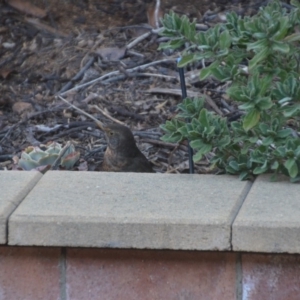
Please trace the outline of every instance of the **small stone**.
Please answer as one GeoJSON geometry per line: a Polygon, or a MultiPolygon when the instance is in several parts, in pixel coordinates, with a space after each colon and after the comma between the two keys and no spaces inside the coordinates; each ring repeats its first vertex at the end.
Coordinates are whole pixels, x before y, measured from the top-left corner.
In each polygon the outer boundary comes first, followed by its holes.
{"type": "Polygon", "coordinates": [[[16,44],[14,43],[13,43],[6,42],[2,43],[2,46],[7,49],[13,49],[14,48],[16,44]]]}
{"type": "Polygon", "coordinates": [[[88,47],[90,48],[94,46],[94,41],[92,40],[88,40],[87,43],[88,47]]]}
{"type": "Polygon", "coordinates": [[[78,46],[81,47],[85,47],[87,45],[87,41],[86,40],[82,40],[78,42],[78,46]]]}
{"type": "Polygon", "coordinates": [[[40,93],[39,93],[35,95],[35,100],[38,102],[42,102],[42,101],[44,98],[44,96],[40,93]]]}
{"type": "Polygon", "coordinates": [[[59,48],[60,46],[61,48],[63,41],[62,43],[62,39],[57,38],[53,40],[55,47],[59,48]]]}

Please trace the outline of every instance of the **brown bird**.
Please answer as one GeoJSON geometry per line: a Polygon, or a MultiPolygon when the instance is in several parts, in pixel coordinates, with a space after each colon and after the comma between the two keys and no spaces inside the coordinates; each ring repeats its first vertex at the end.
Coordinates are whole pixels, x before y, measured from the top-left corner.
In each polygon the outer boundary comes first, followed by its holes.
{"type": "Polygon", "coordinates": [[[132,133],[129,128],[122,125],[116,124],[105,126],[103,127],[108,145],[104,155],[103,163],[100,169],[104,171],[121,172],[153,172],[152,165],[138,148],[136,144],[132,133]]]}
{"type": "Polygon", "coordinates": [[[115,172],[154,172],[152,168],[152,164],[147,159],[138,148],[136,144],[132,133],[130,129],[125,126],[117,124],[107,125],[107,126],[89,114],[70,103],[59,95],[58,96],[59,98],[81,113],[94,120],[97,125],[100,129],[104,131],[108,145],[104,156],[103,162],[99,169],[100,171],[115,172]]]}

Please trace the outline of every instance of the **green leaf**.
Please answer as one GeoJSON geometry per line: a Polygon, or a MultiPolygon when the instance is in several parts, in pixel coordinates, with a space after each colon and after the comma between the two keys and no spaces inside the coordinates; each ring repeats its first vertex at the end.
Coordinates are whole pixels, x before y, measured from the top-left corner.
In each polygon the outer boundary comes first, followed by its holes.
{"type": "Polygon", "coordinates": [[[262,48],[267,48],[267,39],[262,39],[264,40],[260,40],[253,43],[249,43],[247,46],[247,51],[253,50],[256,51],[256,52],[262,48]]]}
{"type": "Polygon", "coordinates": [[[249,64],[249,68],[252,69],[260,62],[266,58],[268,56],[269,52],[269,48],[266,47],[264,48],[250,60],[249,64]]]}
{"type": "Polygon", "coordinates": [[[260,123],[259,126],[260,131],[261,129],[262,134],[266,135],[268,130],[269,130],[269,126],[264,123],[260,123]]]}
{"type": "Polygon", "coordinates": [[[278,161],[276,161],[271,165],[271,169],[273,170],[277,170],[279,168],[279,164],[278,161]]]}
{"type": "Polygon", "coordinates": [[[270,109],[273,105],[273,103],[270,97],[264,97],[257,100],[257,102],[258,102],[256,106],[261,110],[265,110],[270,109]]]}
{"type": "Polygon", "coordinates": [[[198,139],[202,136],[201,135],[198,131],[193,130],[189,130],[188,134],[188,138],[191,140],[198,139]]]}
{"type": "Polygon", "coordinates": [[[299,113],[297,112],[300,111],[300,106],[299,104],[295,104],[295,105],[287,107],[288,108],[285,108],[283,113],[285,117],[291,117],[299,113]]]}
{"type": "Polygon", "coordinates": [[[292,99],[292,97],[285,97],[277,102],[280,104],[283,104],[291,101],[292,99]]]}
{"type": "Polygon", "coordinates": [[[229,162],[229,165],[233,170],[238,171],[239,171],[239,167],[238,163],[234,160],[233,160],[229,162]]]}
{"type": "Polygon", "coordinates": [[[298,146],[294,152],[294,153],[297,158],[300,157],[300,146],[298,146]]]}
{"type": "Polygon", "coordinates": [[[290,3],[292,5],[298,8],[299,10],[300,8],[300,4],[299,0],[291,0],[290,3]]]}
{"type": "Polygon", "coordinates": [[[166,121],[166,123],[165,124],[160,126],[163,130],[167,132],[170,131],[168,132],[172,132],[176,131],[177,127],[176,129],[175,122],[173,121],[166,121]]]}
{"type": "Polygon", "coordinates": [[[284,54],[286,54],[290,52],[290,48],[289,44],[281,42],[274,41],[272,44],[272,50],[280,52],[284,54]]]}
{"type": "Polygon", "coordinates": [[[225,30],[220,34],[219,39],[219,43],[220,49],[228,49],[226,48],[230,47],[231,42],[231,38],[230,34],[228,30],[225,30]]]}
{"type": "Polygon", "coordinates": [[[179,69],[180,68],[185,66],[190,63],[194,61],[194,54],[189,54],[184,56],[179,60],[178,65],[179,69]]]}
{"type": "Polygon", "coordinates": [[[287,160],[284,164],[285,167],[288,171],[289,175],[291,178],[295,178],[298,174],[298,167],[296,162],[295,159],[291,158],[287,160]]]}
{"type": "Polygon", "coordinates": [[[211,145],[204,143],[200,140],[194,140],[190,142],[190,146],[194,149],[198,150],[199,151],[203,154],[205,154],[210,152],[212,148],[212,145],[211,145]]]}
{"type": "Polygon", "coordinates": [[[192,29],[191,23],[190,23],[188,18],[184,15],[182,17],[182,24],[180,30],[186,38],[189,38],[190,37],[193,30],[192,29]]]}
{"type": "Polygon", "coordinates": [[[264,32],[257,32],[253,34],[253,37],[257,39],[263,39],[267,38],[267,34],[264,32]]]}
{"type": "Polygon", "coordinates": [[[211,73],[217,80],[222,81],[227,78],[227,75],[225,75],[221,67],[215,67],[217,68],[213,68],[211,69],[211,73]]]}
{"type": "Polygon", "coordinates": [[[247,110],[252,109],[255,107],[255,103],[249,102],[246,103],[238,106],[239,108],[239,109],[243,110],[247,110]]]}
{"type": "Polygon", "coordinates": [[[211,69],[209,68],[203,68],[205,69],[201,69],[200,74],[200,80],[204,80],[211,75],[211,69]]]}
{"type": "Polygon", "coordinates": [[[229,135],[227,135],[225,136],[219,140],[218,139],[216,147],[217,146],[219,148],[223,148],[230,144],[230,142],[231,140],[229,135]]]}
{"type": "Polygon", "coordinates": [[[286,150],[285,146],[281,146],[277,148],[275,153],[281,157],[285,157],[286,155],[286,150]]]}
{"type": "Polygon", "coordinates": [[[260,117],[260,112],[258,110],[254,109],[250,111],[249,111],[244,118],[243,122],[243,126],[244,130],[248,131],[249,130],[255,126],[259,121],[260,117]]]}
{"type": "Polygon", "coordinates": [[[274,138],[272,137],[268,137],[264,139],[263,138],[262,144],[267,146],[271,145],[274,141],[274,138]]]}
{"type": "Polygon", "coordinates": [[[183,126],[177,129],[177,130],[183,137],[187,138],[188,136],[188,131],[187,126],[183,126]]]}
{"type": "Polygon", "coordinates": [[[193,161],[196,162],[200,161],[202,159],[203,155],[202,153],[198,151],[197,153],[193,155],[193,161]]]}
{"type": "Polygon", "coordinates": [[[281,138],[285,138],[291,135],[292,134],[292,130],[289,128],[285,129],[283,129],[278,131],[277,134],[278,137],[281,138]]]}
{"type": "Polygon", "coordinates": [[[186,41],[181,38],[177,38],[179,39],[175,39],[170,41],[166,43],[161,43],[158,49],[160,50],[165,49],[177,49],[184,45],[185,42],[186,41]]]}
{"type": "Polygon", "coordinates": [[[170,133],[163,135],[161,138],[161,140],[166,141],[164,142],[176,143],[180,142],[182,139],[182,135],[179,133],[170,133]]]}
{"type": "Polygon", "coordinates": [[[215,68],[215,67],[219,66],[219,62],[217,59],[216,61],[212,63],[207,67],[203,69],[201,69],[200,74],[200,80],[204,80],[206,78],[210,75],[211,75],[211,69],[215,68]]]}
{"type": "Polygon", "coordinates": [[[199,116],[199,120],[202,126],[205,127],[209,127],[208,114],[207,110],[206,109],[202,109],[199,116]]]}
{"type": "Polygon", "coordinates": [[[250,172],[245,170],[241,172],[239,176],[240,181],[241,180],[244,180],[249,179],[250,174],[248,173],[250,172]]]}
{"type": "Polygon", "coordinates": [[[259,166],[255,168],[254,167],[253,174],[258,175],[266,172],[268,169],[267,165],[264,164],[263,166],[259,166]]]}
{"type": "Polygon", "coordinates": [[[258,137],[256,136],[249,138],[249,142],[253,144],[254,144],[258,141],[258,137]]]}
{"type": "Polygon", "coordinates": [[[285,36],[288,31],[290,26],[289,23],[289,17],[287,16],[283,16],[285,17],[280,18],[280,26],[279,30],[275,29],[276,34],[275,32],[274,38],[277,40],[282,40],[285,36]]]}

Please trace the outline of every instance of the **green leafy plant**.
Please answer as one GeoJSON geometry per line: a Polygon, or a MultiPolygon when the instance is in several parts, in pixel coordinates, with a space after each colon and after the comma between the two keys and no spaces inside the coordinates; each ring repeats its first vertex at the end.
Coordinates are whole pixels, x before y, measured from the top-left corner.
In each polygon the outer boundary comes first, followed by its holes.
{"type": "Polygon", "coordinates": [[[72,144],[66,149],[63,148],[62,145],[56,142],[51,142],[43,147],[46,149],[42,150],[40,147],[34,146],[29,146],[21,153],[21,157],[18,163],[19,167],[20,167],[24,170],[30,170],[48,166],[52,166],[56,161],[58,159],[60,159],[58,165],[65,169],[72,169],[80,157],[80,153],[75,151],[74,145],[72,144]],[[65,151],[64,153],[61,151],[65,151]]]}
{"type": "Polygon", "coordinates": [[[197,32],[195,22],[190,22],[186,16],[180,17],[173,13],[166,15],[162,21],[163,29],[160,34],[170,38],[168,42],[160,45],[160,49],[180,49],[182,58],[178,64],[179,68],[203,60],[207,66],[200,71],[200,79],[203,80],[211,76],[219,82],[228,82],[227,94],[238,106],[242,113],[242,117],[237,121],[228,123],[227,119],[206,110],[203,106],[204,99],[186,99],[178,106],[180,113],[172,120],[161,126],[165,133],[163,140],[171,142],[179,142],[187,138],[195,151],[194,160],[199,161],[205,154],[212,153],[211,165],[231,174],[239,174],[241,179],[247,179],[255,175],[269,172],[286,174],[294,181],[300,181],[300,140],[298,131],[300,122],[300,86],[299,82],[300,68],[300,50],[299,46],[300,34],[298,29],[300,22],[300,2],[295,0],[290,3],[295,7],[288,12],[278,1],[273,1],[259,11],[256,16],[241,18],[234,12],[228,14],[226,23],[217,25],[204,32],[197,32]]]}

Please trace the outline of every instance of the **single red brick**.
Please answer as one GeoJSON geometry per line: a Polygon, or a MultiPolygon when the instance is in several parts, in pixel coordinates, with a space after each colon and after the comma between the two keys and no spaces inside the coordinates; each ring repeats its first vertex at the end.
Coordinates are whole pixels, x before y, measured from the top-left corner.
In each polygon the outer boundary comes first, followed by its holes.
{"type": "Polygon", "coordinates": [[[60,291],[59,278],[60,274],[59,269],[59,264],[60,248],[21,247],[8,247],[4,246],[0,248],[0,299],[3,300],[51,300],[60,298],[60,291]]]}
{"type": "Polygon", "coordinates": [[[266,299],[279,300],[300,300],[300,255],[293,255],[275,254],[271,255],[267,254],[242,254],[243,292],[243,299],[252,300],[266,299]]]}
{"type": "Polygon", "coordinates": [[[176,299],[201,300],[236,299],[235,260],[235,254],[222,252],[216,253],[184,251],[117,250],[109,249],[104,250],[98,249],[67,249],[67,299],[71,300],[94,299],[117,300],[149,300],[161,300],[176,299]]]}

